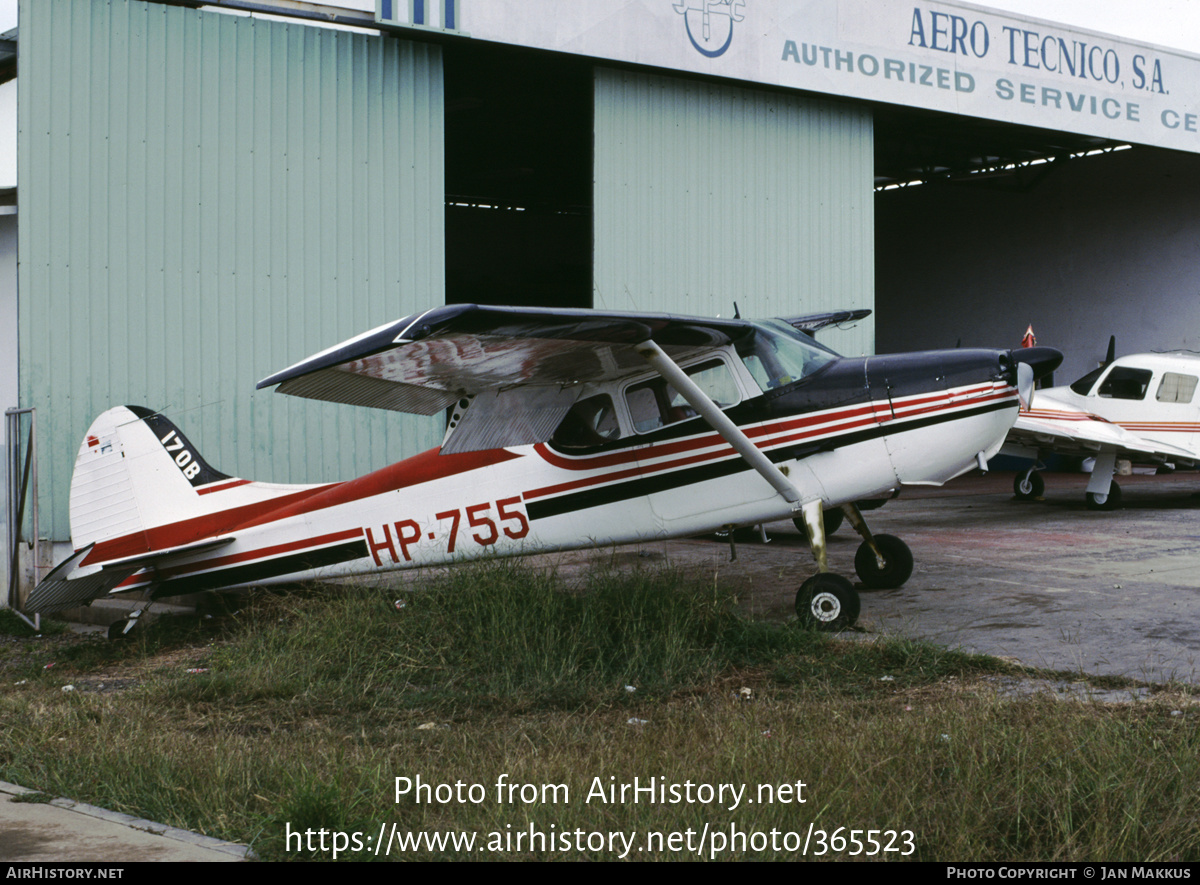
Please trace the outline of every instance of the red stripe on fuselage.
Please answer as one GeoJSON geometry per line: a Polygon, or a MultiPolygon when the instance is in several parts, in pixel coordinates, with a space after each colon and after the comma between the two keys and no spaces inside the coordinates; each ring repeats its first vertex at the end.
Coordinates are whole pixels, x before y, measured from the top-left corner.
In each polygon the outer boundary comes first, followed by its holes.
{"type": "Polygon", "coordinates": [[[227,534],[305,513],[328,508],[411,486],[489,466],[522,456],[501,449],[441,456],[438,449],[433,449],[354,480],[317,487],[156,527],[98,543],[82,564],[97,563],[181,545],[217,535],[227,534]]]}
{"type": "MultiPolygon", "coordinates": [[[[886,416],[890,421],[894,410],[897,418],[920,414],[947,406],[959,406],[1011,396],[1013,391],[1008,387],[998,391],[991,383],[973,386],[957,392],[941,391],[893,401],[880,400],[840,410],[831,410],[798,417],[766,422],[742,428],[747,437],[753,439],[803,428],[867,416],[886,416]],[[917,411],[910,411],[914,406],[933,405],[917,411]]],[[[625,450],[606,454],[573,456],[557,452],[544,443],[537,444],[534,449],[547,463],[563,469],[580,471],[591,470],[668,456],[718,444],[714,433],[706,433],[699,436],[668,442],[642,449],[625,450]]]]}
{"type": "MultiPolygon", "coordinates": [[[[937,412],[957,410],[995,401],[1015,398],[1015,390],[1007,387],[997,390],[990,384],[951,396],[946,392],[916,397],[896,403],[894,418],[888,401],[876,401],[868,405],[771,422],[749,428],[742,428],[747,437],[770,437],[756,441],[757,448],[768,451],[797,441],[838,434],[883,422],[879,416],[886,414],[888,424],[937,412]]],[[[547,497],[592,486],[618,482],[626,479],[663,473],[708,461],[720,460],[734,456],[736,451],[718,434],[711,432],[692,438],[611,455],[582,456],[577,459],[564,458],[541,443],[534,448],[549,464],[576,471],[594,469],[640,459],[648,463],[637,464],[622,470],[595,475],[526,491],[523,495],[525,500],[547,497]],[[666,461],[655,460],[698,449],[710,449],[690,456],[666,461]]],[[[902,423],[896,427],[896,433],[905,431],[902,423]]]]}
{"type": "Polygon", "coordinates": [[[220,483],[216,483],[197,489],[197,494],[201,495],[205,495],[245,485],[250,484],[251,480],[239,479],[228,481],[220,483]]]}
{"type": "Polygon", "coordinates": [[[306,539],[209,559],[199,562],[167,568],[154,569],[152,581],[143,570],[118,585],[118,589],[124,591],[140,585],[159,582],[190,573],[201,572],[258,559],[264,559],[278,556],[307,548],[318,548],[363,536],[364,531],[361,527],[306,539]]]}

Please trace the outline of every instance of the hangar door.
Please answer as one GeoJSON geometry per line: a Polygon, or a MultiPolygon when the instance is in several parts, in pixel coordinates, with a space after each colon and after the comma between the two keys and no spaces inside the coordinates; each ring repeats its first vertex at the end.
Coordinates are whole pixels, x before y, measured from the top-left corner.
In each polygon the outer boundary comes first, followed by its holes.
{"type": "Polygon", "coordinates": [[[300,400],[254,389],[259,379],[361,331],[444,302],[443,85],[440,49],[388,38],[132,0],[21,0],[19,76],[19,300],[21,405],[38,408],[42,528],[55,540],[66,540],[68,490],[76,451],[93,417],[113,405],[143,405],[172,417],[214,469],[264,481],[315,482],[350,478],[438,443],[441,421],[300,400]]]}
{"type": "MultiPolygon", "coordinates": [[[[784,93],[743,89],[726,85],[599,68],[595,75],[594,305],[598,309],[634,309],[731,317],[735,300],[743,316],[785,316],[842,308],[874,307],[873,139],[871,113],[863,108],[784,93]]],[[[845,354],[873,353],[875,328],[869,319],[851,330],[822,332],[821,339],[845,354]]]]}

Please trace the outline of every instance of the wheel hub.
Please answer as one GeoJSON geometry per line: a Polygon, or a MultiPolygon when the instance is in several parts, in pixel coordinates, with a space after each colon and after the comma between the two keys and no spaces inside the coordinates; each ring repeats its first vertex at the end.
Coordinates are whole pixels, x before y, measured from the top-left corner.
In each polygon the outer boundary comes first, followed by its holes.
{"type": "Polygon", "coordinates": [[[822,591],[813,596],[810,607],[813,617],[822,622],[831,622],[836,620],[841,612],[841,604],[836,595],[826,591],[822,591]]]}

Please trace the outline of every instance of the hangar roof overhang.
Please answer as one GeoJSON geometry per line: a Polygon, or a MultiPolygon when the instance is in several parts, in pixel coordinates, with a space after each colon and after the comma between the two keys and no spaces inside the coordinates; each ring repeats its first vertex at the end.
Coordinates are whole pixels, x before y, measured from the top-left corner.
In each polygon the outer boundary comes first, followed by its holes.
{"type": "Polygon", "coordinates": [[[370,28],[412,38],[460,44],[486,43],[622,64],[868,102],[875,118],[875,186],[878,190],[933,181],[968,181],[1006,187],[1028,187],[1061,161],[1139,143],[1200,152],[1200,84],[1200,57],[950,0],[929,0],[917,7],[863,0],[736,0],[724,5],[699,0],[613,0],[572,6],[566,15],[559,0],[495,0],[483,5],[454,0],[342,0],[340,5],[281,0],[159,0],[171,4],[283,15],[317,23],[370,28]]]}
{"type": "Polygon", "coordinates": [[[1125,149],[1131,145],[1105,138],[969,118],[913,108],[874,105],[875,152],[875,190],[887,190],[934,182],[969,183],[1014,190],[1030,189],[1062,162],[1125,149]]]}

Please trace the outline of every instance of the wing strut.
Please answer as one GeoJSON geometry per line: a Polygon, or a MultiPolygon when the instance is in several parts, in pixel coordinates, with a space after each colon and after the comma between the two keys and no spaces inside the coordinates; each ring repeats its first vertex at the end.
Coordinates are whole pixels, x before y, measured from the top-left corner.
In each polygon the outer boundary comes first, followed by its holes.
{"type": "Polygon", "coordinates": [[[682,395],[685,399],[734,449],[752,467],[797,511],[810,502],[803,501],[802,496],[798,490],[704,392],[652,339],[636,345],[636,349],[656,371],[682,395]]]}

